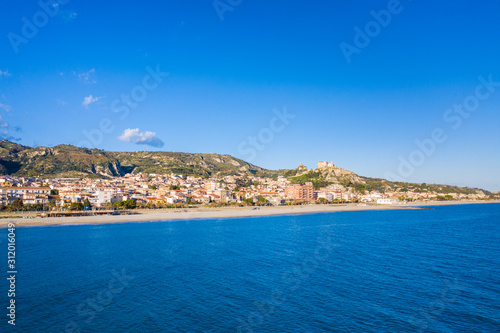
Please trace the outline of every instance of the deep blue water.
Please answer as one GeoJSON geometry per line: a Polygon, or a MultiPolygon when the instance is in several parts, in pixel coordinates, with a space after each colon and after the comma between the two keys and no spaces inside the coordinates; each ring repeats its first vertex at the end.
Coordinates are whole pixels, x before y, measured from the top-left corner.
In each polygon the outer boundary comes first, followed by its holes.
{"type": "MultiPolygon", "coordinates": [[[[15,331],[24,332],[191,332],[500,332],[500,204],[443,206],[419,210],[349,212],[288,216],[75,226],[18,228],[16,232],[18,270],[16,291],[17,315],[15,331]]],[[[0,235],[4,276],[6,269],[7,229],[1,229],[0,235]]],[[[3,310],[7,305],[7,281],[2,279],[0,290],[3,310]]],[[[12,331],[4,311],[0,331],[12,331]]]]}

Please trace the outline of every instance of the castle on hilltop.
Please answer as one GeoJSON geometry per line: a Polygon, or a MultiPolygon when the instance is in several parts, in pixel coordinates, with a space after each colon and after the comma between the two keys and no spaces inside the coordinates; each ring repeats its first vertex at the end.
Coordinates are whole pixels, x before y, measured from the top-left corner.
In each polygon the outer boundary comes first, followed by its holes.
{"type": "Polygon", "coordinates": [[[337,166],[331,162],[326,162],[322,161],[317,163],[317,170],[327,175],[326,178],[327,180],[331,180],[336,178],[340,176],[355,176],[358,181],[357,176],[352,172],[348,170],[341,168],[337,166]]]}
{"type": "Polygon", "coordinates": [[[334,162],[326,162],[322,161],[317,163],[317,167],[318,169],[331,168],[339,168],[332,163],[334,162]]]}

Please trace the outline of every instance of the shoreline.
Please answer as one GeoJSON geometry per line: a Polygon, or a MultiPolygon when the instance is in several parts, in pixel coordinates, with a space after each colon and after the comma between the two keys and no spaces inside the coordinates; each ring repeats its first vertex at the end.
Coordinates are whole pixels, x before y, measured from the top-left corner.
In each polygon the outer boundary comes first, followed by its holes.
{"type": "Polygon", "coordinates": [[[484,202],[473,201],[469,202],[459,201],[451,201],[447,202],[437,201],[425,202],[391,205],[362,205],[358,204],[330,205],[320,205],[316,204],[299,206],[260,207],[255,210],[253,206],[245,207],[197,208],[193,208],[189,210],[175,209],[162,210],[159,212],[155,210],[138,211],[138,214],[126,215],[72,217],[25,219],[23,218],[6,218],[0,220],[0,228],[5,228],[10,223],[14,223],[18,227],[69,225],[107,224],[114,223],[141,222],[153,222],[173,220],[194,219],[234,218],[243,217],[256,217],[280,215],[288,215],[337,212],[356,211],[394,210],[411,209],[417,209],[421,207],[449,205],[482,204],[500,203],[500,201],[488,201],[484,202]]]}

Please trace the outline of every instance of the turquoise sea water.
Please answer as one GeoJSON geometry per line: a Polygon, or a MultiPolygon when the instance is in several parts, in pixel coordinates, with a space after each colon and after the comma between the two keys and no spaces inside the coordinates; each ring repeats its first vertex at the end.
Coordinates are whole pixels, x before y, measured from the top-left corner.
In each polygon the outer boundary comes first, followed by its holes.
{"type": "MultiPolygon", "coordinates": [[[[500,332],[500,204],[445,206],[417,210],[349,212],[250,218],[216,219],[97,225],[20,228],[16,230],[17,279],[16,284],[16,326],[14,330],[7,323],[6,310],[0,325],[0,331],[39,332],[500,332]]],[[[5,276],[7,269],[7,229],[1,229],[0,234],[5,276]]],[[[8,284],[3,278],[0,286],[2,309],[6,308],[8,284]]]]}

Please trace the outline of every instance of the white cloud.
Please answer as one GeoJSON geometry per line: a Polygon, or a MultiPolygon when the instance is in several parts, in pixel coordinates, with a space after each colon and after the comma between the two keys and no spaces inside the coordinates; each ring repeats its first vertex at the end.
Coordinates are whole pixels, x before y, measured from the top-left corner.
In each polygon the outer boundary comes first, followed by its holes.
{"type": "Polygon", "coordinates": [[[135,143],[139,145],[148,145],[153,147],[157,147],[159,148],[164,146],[164,142],[158,138],[155,132],[148,131],[140,133],[139,128],[133,129],[128,128],[117,138],[121,141],[135,143]]]}
{"type": "Polygon", "coordinates": [[[0,68],[0,77],[4,76],[9,77],[7,76],[11,76],[11,73],[8,72],[8,70],[4,71],[3,72],[0,68]]]}
{"type": "Polygon", "coordinates": [[[80,81],[85,84],[96,84],[97,82],[94,77],[95,77],[95,69],[91,69],[90,71],[84,73],[78,74],[75,73],[75,75],[77,75],[80,81]]]}
{"type": "Polygon", "coordinates": [[[84,102],[83,100],[82,105],[88,108],[89,105],[95,102],[96,102],[102,98],[103,97],[93,97],[92,95],[88,95],[90,96],[84,97],[84,102]]]}
{"type": "MultiPolygon", "coordinates": [[[[65,100],[60,99],[56,99],[56,103],[62,106],[64,106],[68,103],[64,101],[65,100]]],[[[85,103],[85,100],[84,101],[85,103]]]]}
{"type": "Polygon", "coordinates": [[[0,103],[0,109],[2,109],[8,112],[12,110],[12,107],[11,106],[0,103]]]}

